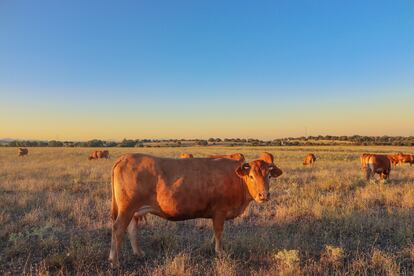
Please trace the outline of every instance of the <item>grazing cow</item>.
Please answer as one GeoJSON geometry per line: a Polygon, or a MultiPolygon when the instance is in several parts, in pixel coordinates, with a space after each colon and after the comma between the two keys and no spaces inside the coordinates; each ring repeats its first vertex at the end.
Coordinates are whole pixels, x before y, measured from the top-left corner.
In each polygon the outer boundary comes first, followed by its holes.
{"type": "Polygon", "coordinates": [[[26,148],[18,148],[18,156],[23,156],[28,155],[28,149],[26,148]]]}
{"type": "Polygon", "coordinates": [[[392,165],[391,160],[385,155],[372,154],[367,158],[366,163],[366,179],[368,180],[375,175],[375,173],[379,174],[381,179],[384,180],[388,179],[389,177],[392,165]]]}
{"type": "Polygon", "coordinates": [[[182,159],[194,158],[193,154],[185,153],[181,153],[180,156],[181,160],[182,159]]]}
{"type": "Polygon", "coordinates": [[[235,160],[223,158],[218,159],[208,158],[180,159],[161,158],[142,154],[129,154],[121,157],[116,161],[112,169],[112,238],[109,258],[114,268],[119,265],[118,256],[125,232],[127,231],[134,254],[139,255],[143,254],[138,244],[137,235],[139,218],[149,213],[171,221],[179,221],[198,218],[212,218],[215,240],[215,250],[218,254],[222,253],[221,238],[225,220],[233,219],[241,214],[252,200],[261,203],[269,200],[269,188],[270,178],[279,176],[283,173],[276,165],[259,159],[246,163],[241,163],[235,160]]]}
{"type": "Polygon", "coordinates": [[[101,159],[102,158],[108,159],[109,157],[109,152],[108,150],[104,150],[102,151],[98,151],[97,153],[97,157],[101,159]]]}
{"type": "Polygon", "coordinates": [[[105,158],[106,159],[110,158],[109,157],[109,151],[105,150],[101,151],[100,150],[96,150],[94,151],[90,154],[88,158],[89,160],[105,158]]]}
{"type": "Polygon", "coordinates": [[[88,158],[89,160],[98,159],[98,155],[97,152],[99,151],[94,150],[96,151],[91,152],[91,153],[88,158]]]}
{"type": "Polygon", "coordinates": [[[244,162],[245,160],[245,158],[243,154],[239,153],[233,153],[235,154],[223,155],[211,155],[207,158],[218,159],[220,159],[221,158],[235,160],[240,162],[244,162]]]}
{"type": "Polygon", "coordinates": [[[386,155],[389,159],[392,165],[393,168],[394,166],[394,169],[399,162],[399,160],[398,155],[392,154],[388,154],[390,155],[386,155]]]}
{"type": "Polygon", "coordinates": [[[307,155],[306,156],[304,160],[303,165],[312,165],[314,164],[316,160],[316,156],[312,153],[310,153],[307,155]]]}
{"type": "Polygon", "coordinates": [[[408,163],[412,166],[413,163],[414,165],[414,156],[409,154],[404,154],[400,152],[400,153],[397,154],[396,157],[398,159],[398,163],[408,163]]]}

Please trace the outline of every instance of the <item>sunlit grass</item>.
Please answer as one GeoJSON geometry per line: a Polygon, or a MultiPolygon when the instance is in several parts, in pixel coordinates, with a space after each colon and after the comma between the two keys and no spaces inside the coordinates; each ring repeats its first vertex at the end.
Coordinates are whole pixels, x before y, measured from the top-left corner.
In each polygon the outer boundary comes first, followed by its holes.
{"type": "Polygon", "coordinates": [[[139,152],[176,158],[180,153],[187,152],[199,157],[215,154],[243,153],[248,160],[257,158],[262,151],[269,151],[275,155],[275,162],[285,173],[271,184],[271,201],[261,206],[253,202],[243,215],[226,223],[223,244],[228,255],[216,259],[211,241],[212,232],[210,220],[195,220],[183,222],[169,222],[153,216],[141,228],[139,239],[146,254],[145,259],[135,259],[128,242],[123,247],[121,272],[142,274],[173,275],[216,274],[220,275],[300,273],[360,273],[413,274],[414,246],[414,168],[404,164],[391,172],[391,181],[384,183],[378,181],[366,182],[360,169],[359,156],[362,152],[408,152],[407,148],[387,147],[273,147],[248,148],[226,147],[160,148],[110,148],[111,160],[87,160],[91,149],[79,148],[29,148],[29,157],[18,157],[16,148],[0,148],[0,271],[14,273],[43,273],[51,271],[98,273],[110,270],[107,260],[110,244],[110,170],[115,158],[125,153],[139,152]],[[313,168],[302,166],[304,155],[313,151],[318,159],[313,168]]]}

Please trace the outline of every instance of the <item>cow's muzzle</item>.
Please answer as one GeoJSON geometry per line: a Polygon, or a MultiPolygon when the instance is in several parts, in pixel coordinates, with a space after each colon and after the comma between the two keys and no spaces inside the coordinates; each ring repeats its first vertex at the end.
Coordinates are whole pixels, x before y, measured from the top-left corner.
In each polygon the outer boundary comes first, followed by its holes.
{"type": "Polygon", "coordinates": [[[270,193],[268,192],[261,192],[263,193],[259,193],[258,196],[258,201],[261,202],[265,202],[269,200],[270,198],[270,193]]]}

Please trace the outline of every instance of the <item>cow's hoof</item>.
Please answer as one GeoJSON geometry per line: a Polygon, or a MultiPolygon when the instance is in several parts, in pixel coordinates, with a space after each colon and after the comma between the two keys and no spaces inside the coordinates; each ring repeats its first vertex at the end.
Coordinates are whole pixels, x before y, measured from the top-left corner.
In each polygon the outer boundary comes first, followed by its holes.
{"type": "Polygon", "coordinates": [[[145,257],[146,254],[145,253],[143,250],[139,250],[138,252],[134,253],[138,258],[142,258],[145,257]]]}
{"type": "Polygon", "coordinates": [[[224,256],[225,254],[225,252],[221,249],[217,250],[216,248],[215,252],[216,256],[220,258],[224,256]]]}
{"type": "Polygon", "coordinates": [[[119,263],[118,261],[114,261],[111,257],[109,258],[108,259],[109,263],[110,262],[111,269],[118,269],[119,267],[119,263]]]}

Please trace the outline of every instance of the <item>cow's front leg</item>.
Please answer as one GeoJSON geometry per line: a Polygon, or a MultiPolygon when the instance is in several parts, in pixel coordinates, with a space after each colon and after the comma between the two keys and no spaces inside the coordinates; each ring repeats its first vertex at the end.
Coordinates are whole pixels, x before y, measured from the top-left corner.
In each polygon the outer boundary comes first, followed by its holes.
{"type": "Polygon", "coordinates": [[[223,251],[221,241],[222,234],[224,227],[224,223],[225,219],[223,215],[218,215],[214,216],[212,220],[213,220],[214,237],[215,241],[215,251],[218,256],[222,255],[223,251]]]}

